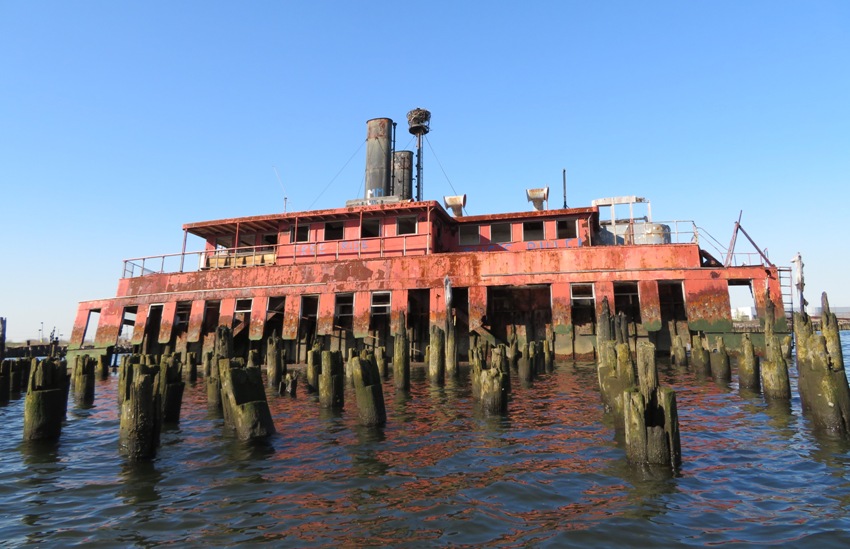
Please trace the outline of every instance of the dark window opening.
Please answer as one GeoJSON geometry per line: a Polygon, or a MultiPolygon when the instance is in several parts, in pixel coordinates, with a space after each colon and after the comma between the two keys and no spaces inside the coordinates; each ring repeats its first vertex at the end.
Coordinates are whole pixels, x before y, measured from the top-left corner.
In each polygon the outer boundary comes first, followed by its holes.
{"type": "Polygon", "coordinates": [[[629,322],[641,323],[641,319],[639,297],[637,282],[614,283],[614,310],[615,314],[624,313],[629,322]]]}
{"type": "Polygon", "coordinates": [[[559,220],[556,222],[557,232],[557,239],[573,239],[578,237],[577,226],[577,221],[573,219],[567,220],[559,220]]]}
{"type": "Polygon", "coordinates": [[[240,299],[236,301],[235,310],[234,312],[237,313],[251,312],[252,306],[252,299],[240,299]]]}
{"type": "Polygon", "coordinates": [[[542,221],[531,221],[523,223],[523,241],[529,241],[544,240],[544,225],[542,221]]]}
{"type": "Polygon", "coordinates": [[[296,227],[294,225],[290,230],[290,242],[309,242],[309,225],[300,225],[296,227]]]}
{"type": "Polygon", "coordinates": [[[335,240],[342,240],[344,235],[344,224],[342,221],[326,222],[325,225],[325,234],[324,238],[326,241],[335,240]]]}
{"type": "Polygon", "coordinates": [[[380,237],[380,219],[363,219],[361,227],[361,238],[373,238],[380,237]]]}
{"type": "Polygon", "coordinates": [[[595,324],[596,315],[595,304],[595,297],[593,284],[587,283],[573,283],[571,286],[571,310],[572,322],[574,326],[589,325],[595,324]]]}
{"type": "Polygon", "coordinates": [[[406,217],[399,217],[397,220],[397,234],[400,235],[412,234],[416,234],[417,230],[417,224],[415,216],[410,216],[406,217]]]}
{"type": "Polygon", "coordinates": [[[491,226],[491,242],[500,243],[512,242],[512,233],[511,228],[513,226],[509,223],[497,223],[492,225],[491,226]]]}
{"type": "Polygon", "coordinates": [[[371,315],[390,315],[391,297],[391,292],[373,292],[371,295],[371,315]]]}
{"type": "Polygon", "coordinates": [[[461,225],[459,228],[459,245],[477,245],[480,241],[479,225],[461,225]]]}

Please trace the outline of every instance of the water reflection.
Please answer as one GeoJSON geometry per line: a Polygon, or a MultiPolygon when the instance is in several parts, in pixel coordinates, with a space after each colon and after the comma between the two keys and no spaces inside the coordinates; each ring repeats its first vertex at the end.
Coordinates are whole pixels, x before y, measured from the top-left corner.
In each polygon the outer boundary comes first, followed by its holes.
{"type": "MultiPolygon", "coordinates": [[[[121,483],[117,494],[125,504],[135,506],[157,502],[161,497],[158,489],[158,485],[164,477],[153,461],[126,461],[121,465],[120,476],[121,483]]],[[[154,509],[152,505],[147,509],[154,509]]]]}

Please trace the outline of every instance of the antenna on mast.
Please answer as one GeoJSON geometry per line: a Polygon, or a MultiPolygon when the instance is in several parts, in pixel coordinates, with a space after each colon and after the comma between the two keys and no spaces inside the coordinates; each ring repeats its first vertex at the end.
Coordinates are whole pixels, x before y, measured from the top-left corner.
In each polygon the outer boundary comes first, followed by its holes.
{"type": "Polygon", "coordinates": [[[287,201],[288,199],[286,195],[286,192],[276,166],[273,165],[273,169],[275,173],[284,194],[284,208],[283,212],[286,213],[287,205],[287,201]]]}

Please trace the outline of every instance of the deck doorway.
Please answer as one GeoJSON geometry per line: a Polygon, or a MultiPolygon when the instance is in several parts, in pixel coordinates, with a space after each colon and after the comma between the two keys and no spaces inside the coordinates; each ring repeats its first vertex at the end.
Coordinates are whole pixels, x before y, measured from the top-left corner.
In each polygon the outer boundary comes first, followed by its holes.
{"type": "Polygon", "coordinates": [[[551,324],[552,315],[551,310],[551,294],[549,285],[529,285],[527,286],[501,286],[488,288],[487,303],[487,318],[491,327],[491,331],[498,343],[507,343],[515,332],[520,345],[527,342],[545,340],[547,325],[551,324]]]}
{"type": "Polygon", "coordinates": [[[159,355],[162,354],[163,347],[158,341],[161,326],[163,309],[163,304],[152,304],[149,308],[144,333],[141,352],[145,354],[159,355]]]}
{"type": "Polygon", "coordinates": [[[346,357],[348,348],[356,348],[356,341],[353,335],[354,303],[354,293],[335,294],[333,329],[331,340],[330,350],[340,351],[346,357]]]}
{"type": "Polygon", "coordinates": [[[424,360],[424,351],[429,342],[430,337],[429,328],[430,304],[430,289],[417,289],[408,291],[407,322],[411,348],[411,360],[418,362],[424,360]]]}
{"type": "Polygon", "coordinates": [[[688,327],[684,296],[683,285],[682,281],[659,281],[658,285],[661,320],[661,328],[656,335],[656,349],[660,352],[670,352],[672,341],[672,336],[677,334],[681,336],[685,345],[689,345],[690,337],[690,332],[688,327]]]}
{"type": "Polygon", "coordinates": [[[297,362],[302,363],[306,363],[306,352],[311,349],[316,337],[318,314],[318,309],[319,295],[306,295],[301,297],[301,305],[297,338],[296,341],[296,350],[297,362]]]}
{"type": "Polygon", "coordinates": [[[249,338],[251,318],[251,314],[253,299],[238,299],[235,306],[232,326],[233,346],[234,357],[247,357],[251,343],[249,338]]]}

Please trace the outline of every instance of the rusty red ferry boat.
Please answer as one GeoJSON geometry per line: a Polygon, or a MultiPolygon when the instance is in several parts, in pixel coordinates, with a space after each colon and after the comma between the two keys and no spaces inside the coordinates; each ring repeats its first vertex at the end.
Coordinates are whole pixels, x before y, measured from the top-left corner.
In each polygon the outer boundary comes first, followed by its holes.
{"type": "MultiPolygon", "coordinates": [[[[521,212],[463,216],[464,196],[445,197],[443,204],[421,198],[421,138],[429,129],[430,113],[418,108],[407,116],[419,144],[415,167],[412,151],[392,152],[395,125],[386,117],[367,121],[366,195],[339,208],[253,216],[184,224],[182,252],[126,260],[116,297],[79,303],[68,353],[109,353],[123,334],[136,351],[157,354],[165,350],[202,352],[211,348],[217,325],[231,326],[237,354],[261,348],[274,331],[286,341],[287,357],[299,363],[316,341],[329,350],[383,345],[392,353],[392,335],[402,329],[402,318],[410,335],[412,359],[420,359],[428,342],[430,325],[454,322],[460,359],[465,358],[471,334],[502,343],[515,333],[521,341],[551,337],[559,359],[592,359],[595,355],[597,317],[605,297],[613,312],[626,314],[633,342],[649,338],[661,352],[670,349],[671,332],[724,336],[736,347],[729,286],[750,286],[758,318],[764,318],[768,296],[776,307],[777,331],[788,331],[784,313],[790,308],[790,270],[773,265],[762,252],[743,256],[730,253],[722,263],[700,246],[700,234],[694,222],[652,222],[648,200],[634,196],[594,200],[590,206],[548,209],[548,189],[532,189],[525,192],[533,207],[521,212]],[[195,235],[206,241],[203,251],[186,251],[187,235],[195,235]],[[416,171],[416,197],[411,191],[416,171]]],[[[758,348],[764,341],[753,334],[758,348]]]]}

